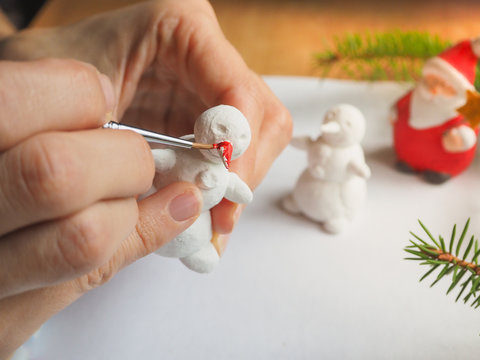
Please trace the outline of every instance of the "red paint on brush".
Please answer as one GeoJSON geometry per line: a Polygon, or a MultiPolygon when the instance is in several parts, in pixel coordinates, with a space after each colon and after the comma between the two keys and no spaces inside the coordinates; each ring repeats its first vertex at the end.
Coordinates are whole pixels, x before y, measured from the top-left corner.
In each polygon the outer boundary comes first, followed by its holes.
{"type": "Polygon", "coordinates": [[[231,143],[227,141],[226,141],[221,142],[216,144],[213,144],[213,148],[221,150],[223,159],[225,164],[228,170],[230,168],[231,160],[233,149],[233,147],[231,143]]]}

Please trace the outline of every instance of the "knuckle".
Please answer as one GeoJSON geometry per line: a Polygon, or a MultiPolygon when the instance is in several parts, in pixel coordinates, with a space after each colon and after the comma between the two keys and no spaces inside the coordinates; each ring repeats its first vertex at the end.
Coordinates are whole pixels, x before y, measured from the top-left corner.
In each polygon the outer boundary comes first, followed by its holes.
{"type": "Polygon", "coordinates": [[[132,134],[134,139],[134,143],[133,144],[138,162],[141,168],[139,173],[143,175],[140,178],[142,182],[141,186],[142,188],[142,192],[146,191],[150,188],[153,178],[155,174],[155,166],[153,156],[151,149],[149,145],[140,135],[136,134],[132,134]]]}
{"type": "Polygon", "coordinates": [[[72,87],[79,89],[87,89],[89,90],[83,93],[84,99],[83,104],[88,104],[88,106],[82,106],[82,112],[85,118],[89,118],[93,119],[97,118],[101,120],[105,114],[106,110],[106,101],[99,81],[98,72],[93,66],[82,62],[71,59],[62,60],[61,68],[64,76],[67,75],[72,83],[72,87]]]}
{"type": "Polygon", "coordinates": [[[273,111],[274,111],[273,117],[276,119],[277,127],[282,135],[282,140],[285,146],[290,140],[292,135],[293,129],[293,122],[291,116],[289,112],[283,105],[279,104],[279,105],[275,106],[273,111]]]}
{"type": "Polygon", "coordinates": [[[20,158],[20,177],[32,201],[42,207],[63,209],[66,206],[79,180],[81,164],[67,150],[67,144],[63,141],[50,137],[39,136],[38,138],[30,142],[20,158]]]}
{"type": "Polygon", "coordinates": [[[48,58],[44,58],[36,60],[36,61],[41,67],[52,68],[50,69],[55,69],[60,73],[67,71],[72,71],[74,67],[80,66],[78,67],[84,66],[82,63],[76,60],[72,59],[66,59],[51,57],[46,57],[48,58]]]}
{"type": "Polygon", "coordinates": [[[135,190],[138,194],[143,193],[150,189],[155,173],[155,165],[151,148],[141,135],[128,131],[126,131],[121,134],[117,134],[117,136],[122,136],[122,149],[128,154],[129,162],[135,166],[134,175],[130,179],[130,180],[134,179],[135,185],[135,190]]]}
{"type": "Polygon", "coordinates": [[[4,38],[0,44],[0,54],[4,60],[23,60],[27,59],[32,56],[28,49],[31,49],[29,36],[19,32],[11,36],[4,38]]]}
{"type": "Polygon", "coordinates": [[[102,266],[75,280],[79,293],[85,293],[105,284],[116,274],[116,270],[110,261],[102,266]]]}
{"type": "Polygon", "coordinates": [[[76,273],[83,273],[100,266],[106,261],[107,254],[105,240],[109,238],[108,232],[102,221],[99,221],[93,213],[87,211],[64,223],[59,240],[59,249],[65,263],[76,273]]]}
{"type": "Polygon", "coordinates": [[[170,229],[171,227],[167,218],[168,217],[163,214],[152,219],[140,219],[136,226],[135,231],[132,233],[135,239],[135,243],[137,244],[137,257],[142,257],[155,251],[175,237],[175,234],[171,233],[177,231],[170,229]],[[158,230],[162,228],[162,232],[158,230]]]}
{"type": "Polygon", "coordinates": [[[0,84],[3,84],[0,87],[0,110],[1,108],[0,117],[0,150],[3,150],[9,147],[14,143],[15,133],[13,128],[14,122],[9,118],[15,115],[14,111],[12,115],[12,104],[17,104],[19,100],[14,98],[19,95],[16,92],[16,85],[12,80],[12,78],[10,66],[4,65],[0,65],[0,84]]]}

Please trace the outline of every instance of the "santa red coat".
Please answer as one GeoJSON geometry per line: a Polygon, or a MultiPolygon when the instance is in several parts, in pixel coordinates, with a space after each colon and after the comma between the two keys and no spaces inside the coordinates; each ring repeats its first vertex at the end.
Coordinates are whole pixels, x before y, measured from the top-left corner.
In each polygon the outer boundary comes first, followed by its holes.
{"type": "MultiPolygon", "coordinates": [[[[466,151],[452,153],[445,150],[442,144],[442,136],[448,130],[466,123],[463,116],[459,115],[437,126],[423,129],[416,129],[410,126],[409,122],[410,116],[410,106],[412,91],[396,102],[397,118],[393,125],[394,129],[394,145],[398,160],[407,164],[416,171],[422,171],[429,170],[454,176],[465,170],[471,163],[475,154],[476,144],[466,151]]],[[[477,135],[479,130],[475,130],[477,135]]]]}

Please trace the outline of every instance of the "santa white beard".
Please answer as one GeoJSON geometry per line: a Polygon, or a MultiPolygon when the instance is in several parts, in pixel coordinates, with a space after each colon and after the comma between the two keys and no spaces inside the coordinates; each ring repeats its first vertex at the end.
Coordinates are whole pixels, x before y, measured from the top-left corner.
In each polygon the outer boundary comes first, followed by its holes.
{"type": "Polygon", "coordinates": [[[423,84],[419,83],[413,91],[410,106],[410,116],[409,123],[411,127],[418,129],[423,129],[438,126],[459,115],[456,110],[465,103],[465,91],[457,91],[457,95],[450,96],[438,94],[432,94],[423,84]]]}

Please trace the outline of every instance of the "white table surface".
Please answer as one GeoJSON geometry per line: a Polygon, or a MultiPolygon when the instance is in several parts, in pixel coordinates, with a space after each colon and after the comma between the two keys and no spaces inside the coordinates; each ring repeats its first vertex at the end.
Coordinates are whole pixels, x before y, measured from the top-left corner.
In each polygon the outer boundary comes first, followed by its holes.
{"type": "Polygon", "coordinates": [[[390,104],[407,89],[409,85],[390,83],[361,83],[293,77],[266,77],[266,81],[290,110],[294,118],[296,135],[317,134],[324,111],[338,103],[349,103],[358,107],[367,119],[367,133],[363,146],[373,175],[368,184],[368,200],[364,210],[344,233],[334,236],[323,233],[317,224],[284,213],[278,206],[279,201],[292,187],[306,163],[305,154],[292,148],[285,149],[255,194],[254,201],[243,214],[218,268],[211,275],[199,275],[188,270],[179,261],[151,255],[124,270],[106,285],[88,294],[50,320],[28,344],[31,359],[107,360],[156,359],[477,359],[480,351],[480,310],[474,310],[461,302],[455,303],[456,291],[445,297],[448,280],[429,288],[430,281],[419,283],[418,279],[427,270],[414,262],[403,260],[406,255],[402,250],[408,243],[410,230],[421,233],[417,218],[421,219],[435,235],[444,234],[448,237],[454,222],[462,226],[468,217],[472,218],[470,234],[480,234],[480,160],[478,156],[469,170],[442,186],[427,185],[419,177],[397,173],[393,168],[395,158],[387,115],[390,104]]]}

